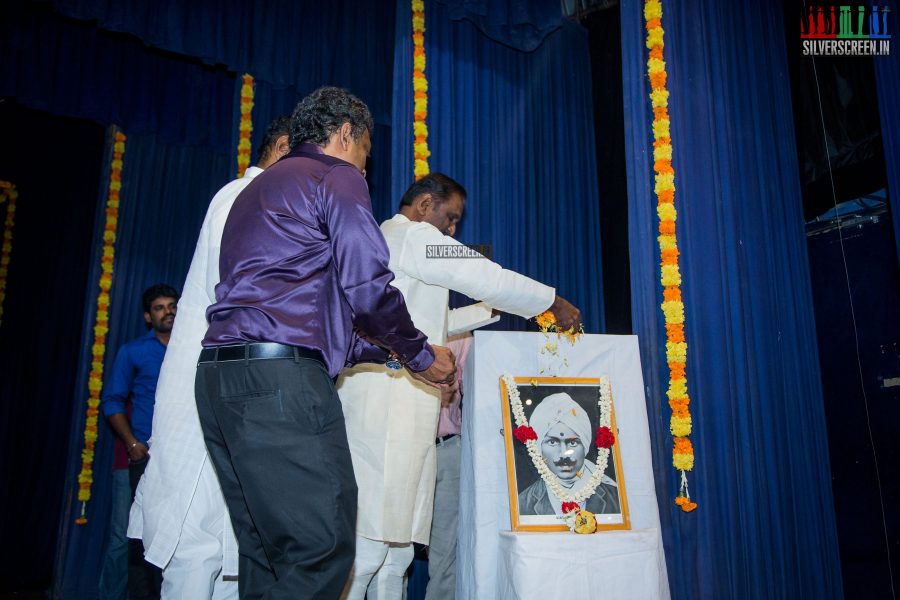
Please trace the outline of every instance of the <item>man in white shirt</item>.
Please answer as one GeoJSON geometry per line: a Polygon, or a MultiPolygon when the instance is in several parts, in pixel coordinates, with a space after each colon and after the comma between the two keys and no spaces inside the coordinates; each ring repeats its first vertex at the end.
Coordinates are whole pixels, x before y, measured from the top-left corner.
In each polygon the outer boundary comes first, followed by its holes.
{"type": "MultiPolygon", "coordinates": [[[[435,445],[440,409],[440,391],[414,380],[402,369],[392,370],[388,365],[362,364],[343,371],[338,382],[359,494],[356,558],[347,599],[362,600],[367,593],[382,600],[402,597],[403,574],[413,558],[412,542],[429,544],[435,482],[435,445]]],[[[491,321],[492,308],[529,318],[551,309],[562,328],[580,324],[580,311],[556,294],[554,289],[501,267],[486,258],[446,258],[474,254],[452,237],[464,210],[466,192],[461,185],[441,173],[432,173],[412,185],[402,197],[400,213],[381,225],[390,253],[390,268],[396,276],[392,284],[402,292],[415,326],[428,336],[429,343],[444,345],[448,334],[465,331],[491,321]],[[448,312],[448,297],[451,289],[485,302],[448,312]]]]}
{"type": "Polygon", "coordinates": [[[179,305],[179,318],[174,327],[158,381],[150,451],[153,459],[142,477],[130,515],[128,536],[143,539],[146,560],[163,568],[162,598],[219,599],[238,598],[237,573],[237,543],[215,471],[210,463],[198,418],[194,394],[196,366],[208,325],[205,316],[206,308],[215,302],[214,288],[219,281],[219,252],[224,225],[235,199],[254,178],[289,152],[290,117],[279,117],[270,124],[258,152],[258,163],[248,168],[242,177],[227,184],[212,199],[202,227],[179,305]]]}

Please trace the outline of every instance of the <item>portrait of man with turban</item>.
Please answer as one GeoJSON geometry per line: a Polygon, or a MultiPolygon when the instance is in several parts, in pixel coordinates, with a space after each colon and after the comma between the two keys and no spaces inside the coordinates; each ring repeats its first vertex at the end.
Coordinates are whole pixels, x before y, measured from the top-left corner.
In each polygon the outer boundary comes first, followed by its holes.
{"type": "MultiPolygon", "coordinates": [[[[576,494],[588,483],[598,466],[587,458],[593,449],[593,434],[595,427],[585,408],[573,399],[569,393],[557,392],[547,396],[536,405],[529,419],[529,424],[535,431],[542,458],[558,481],[561,487],[569,493],[576,494]]],[[[518,494],[519,514],[524,515],[562,515],[562,500],[557,497],[546,483],[539,477],[518,494]]],[[[595,514],[617,513],[621,512],[617,483],[604,473],[594,494],[581,504],[583,508],[595,514]]],[[[608,462],[612,465],[612,454],[608,462]]]]}

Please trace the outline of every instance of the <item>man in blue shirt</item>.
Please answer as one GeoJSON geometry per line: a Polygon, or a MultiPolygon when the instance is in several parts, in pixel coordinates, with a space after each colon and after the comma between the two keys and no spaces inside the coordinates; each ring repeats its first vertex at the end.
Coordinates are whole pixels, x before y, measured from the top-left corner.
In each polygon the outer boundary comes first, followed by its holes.
{"type": "MultiPolygon", "coordinates": [[[[148,444],[150,437],[157,381],[175,318],[179,294],[173,287],[158,283],[144,291],[142,298],[145,320],[149,329],[146,334],[128,343],[119,349],[111,372],[101,394],[101,408],[112,429],[125,445],[129,459],[129,480],[132,498],[149,459],[148,444]],[[130,419],[127,408],[130,399],[130,419]]],[[[159,598],[160,571],[143,560],[143,550],[140,540],[132,540],[130,552],[128,589],[130,598],[159,598]]]]}

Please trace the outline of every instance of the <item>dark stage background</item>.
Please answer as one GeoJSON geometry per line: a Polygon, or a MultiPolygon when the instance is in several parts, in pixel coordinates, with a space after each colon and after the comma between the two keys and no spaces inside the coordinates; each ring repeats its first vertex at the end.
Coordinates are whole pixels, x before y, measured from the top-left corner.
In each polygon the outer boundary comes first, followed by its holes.
{"type": "MultiPolygon", "coordinates": [[[[63,498],[69,435],[85,304],[85,283],[89,267],[104,144],[104,128],[89,121],[60,117],[25,108],[6,98],[0,101],[0,179],[12,181],[19,192],[0,338],[0,476],[3,491],[0,495],[0,538],[6,547],[0,566],[0,591],[49,588],[58,537],[59,514],[63,498]]],[[[0,217],[6,217],[6,204],[1,204],[0,217]]]]}

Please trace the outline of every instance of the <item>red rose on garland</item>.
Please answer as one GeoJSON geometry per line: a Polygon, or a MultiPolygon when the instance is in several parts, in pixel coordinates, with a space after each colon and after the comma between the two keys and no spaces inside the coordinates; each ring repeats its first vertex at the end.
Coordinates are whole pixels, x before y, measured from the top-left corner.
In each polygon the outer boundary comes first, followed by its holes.
{"type": "Polygon", "coordinates": [[[575,502],[563,502],[561,508],[563,515],[573,511],[578,511],[581,507],[575,502]]]}
{"type": "Polygon", "coordinates": [[[537,440],[537,436],[535,430],[529,426],[523,425],[515,428],[513,432],[514,437],[521,442],[525,443],[529,440],[537,440]]]}
{"type": "Polygon", "coordinates": [[[615,437],[609,428],[610,427],[602,426],[597,428],[596,435],[596,444],[598,448],[611,448],[615,441],[615,437]]]}

